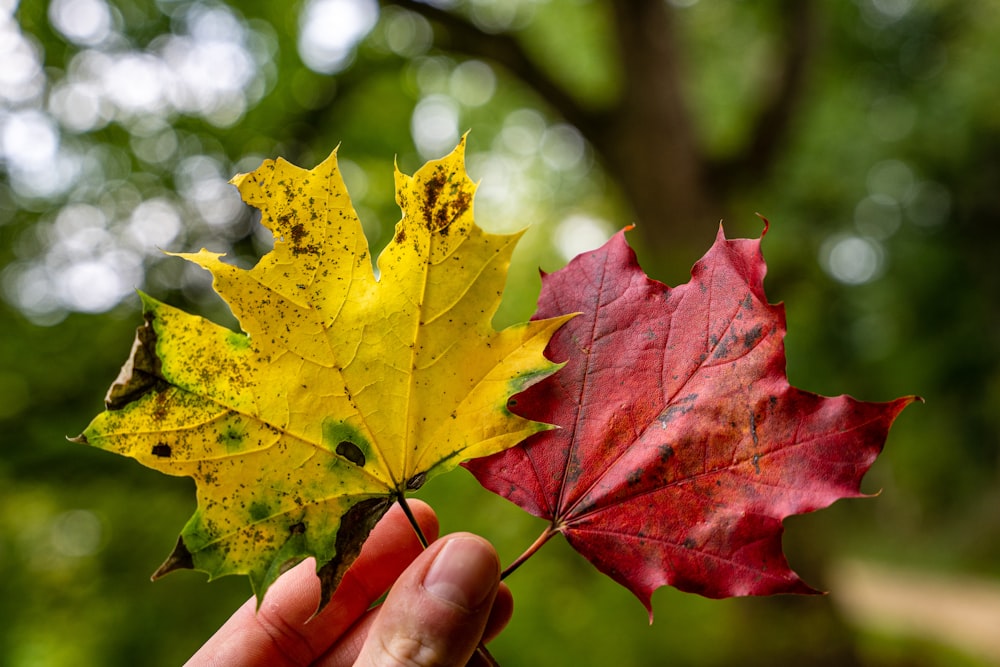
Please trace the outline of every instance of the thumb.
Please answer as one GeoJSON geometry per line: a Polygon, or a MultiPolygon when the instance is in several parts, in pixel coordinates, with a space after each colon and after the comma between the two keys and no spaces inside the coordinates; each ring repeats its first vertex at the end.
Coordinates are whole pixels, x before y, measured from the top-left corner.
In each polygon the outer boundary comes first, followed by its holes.
{"type": "Polygon", "coordinates": [[[468,533],[456,533],[440,539],[423,552],[395,583],[371,628],[356,665],[368,667],[421,667],[465,665],[481,640],[499,587],[500,563],[495,550],[486,539],[468,533]]]}

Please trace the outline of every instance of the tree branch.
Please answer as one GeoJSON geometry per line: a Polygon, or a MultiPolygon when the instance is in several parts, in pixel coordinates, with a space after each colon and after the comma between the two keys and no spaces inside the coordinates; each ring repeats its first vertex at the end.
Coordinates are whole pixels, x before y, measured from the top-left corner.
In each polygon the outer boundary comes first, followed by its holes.
{"type": "Polygon", "coordinates": [[[781,43],[783,47],[780,62],[772,69],[776,74],[774,82],[760,111],[752,124],[747,144],[739,153],[707,165],[712,183],[725,190],[737,183],[760,181],[773,166],[791,129],[793,117],[806,86],[808,69],[817,46],[818,20],[818,6],[815,0],[783,0],[777,10],[781,20],[781,43]]]}
{"type": "Polygon", "coordinates": [[[444,28],[436,36],[436,43],[442,49],[465,54],[497,63],[536,92],[557,113],[587,136],[599,125],[599,115],[585,108],[531,58],[517,39],[507,33],[491,33],[483,30],[464,17],[429,4],[415,0],[381,0],[381,5],[393,5],[413,12],[444,28]]]}

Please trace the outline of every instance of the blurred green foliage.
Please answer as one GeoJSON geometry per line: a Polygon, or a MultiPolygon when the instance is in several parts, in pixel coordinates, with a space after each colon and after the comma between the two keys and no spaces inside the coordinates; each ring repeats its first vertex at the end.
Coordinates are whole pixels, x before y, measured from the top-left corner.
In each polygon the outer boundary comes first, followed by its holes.
{"type": "MultiPolygon", "coordinates": [[[[222,181],[272,155],[311,167],[338,144],[349,186],[374,248],[383,246],[398,215],[392,192],[392,160],[407,172],[450,147],[470,127],[469,170],[482,183],[476,210],[482,225],[504,231],[532,225],[516,256],[499,324],[530,316],[538,289],[537,266],[554,271],[572,254],[633,220],[635,207],[599,152],[529,82],[489,59],[445,49],[447,28],[395,3],[191,0],[0,1],[0,252],[0,427],[0,665],[179,665],[250,594],[247,581],[231,578],[208,584],[195,572],[148,583],[195,504],[191,480],[161,477],[126,460],[68,443],[102,407],[101,397],[125,358],[139,317],[135,286],[224,323],[233,321],[200,275],[158,252],[208,247],[250,264],[269,244],[222,181]],[[351,33],[346,6],[367,7],[351,33]],[[310,15],[321,29],[309,47],[310,15]]],[[[865,485],[878,499],[848,502],[787,522],[786,549],[792,566],[815,586],[826,586],[830,564],[849,556],[994,578],[1000,576],[1000,340],[996,337],[1000,316],[1000,87],[995,85],[1000,7],[990,0],[856,0],[815,3],[805,80],[788,112],[786,137],[760,179],[738,179],[725,190],[728,235],[757,235],[759,210],[773,222],[765,240],[770,298],[788,303],[788,376],[802,389],[879,401],[916,392],[928,402],[905,411],[865,485]]],[[[640,604],[556,540],[510,578],[518,609],[494,651],[503,664],[627,665],[986,665],[956,647],[854,626],[831,596],[711,601],[665,589],[655,595],[652,627],[640,604]]],[[[782,51],[785,2],[669,1],[683,74],[684,99],[707,155],[725,155],[752,140],[755,93],[773,79],[775,54],[782,51]]],[[[429,4],[465,18],[488,35],[508,35],[585,108],[604,108],[619,96],[622,78],[610,0],[449,0],[429,4]]],[[[484,492],[461,470],[420,492],[438,509],[445,530],[473,530],[491,538],[509,563],[542,529],[536,520],[484,492]]],[[[632,239],[649,274],[676,284],[705,249],[671,226],[671,201],[663,201],[662,220],[641,219],[632,239]],[[644,227],[660,228],[677,242],[670,255],[643,245],[644,227]]],[[[703,222],[710,237],[718,218],[703,222]]]]}

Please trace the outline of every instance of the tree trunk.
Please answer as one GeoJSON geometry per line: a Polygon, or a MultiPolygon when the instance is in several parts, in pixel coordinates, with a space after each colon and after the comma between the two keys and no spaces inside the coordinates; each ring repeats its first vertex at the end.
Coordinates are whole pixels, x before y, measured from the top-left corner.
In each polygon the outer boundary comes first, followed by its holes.
{"type": "Polygon", "coordinates": [[[710,187],[698,135],[684,97],[681,60],[676,39],[674,15],[663,0],[615,0],[613,4],[622,73],[622,95],[608,126],[594,141],[634,209],[637,231],[652,254],[667,260],[685,247],[707,248],[714,237],[722,212],[719,199],[710,187]]]}

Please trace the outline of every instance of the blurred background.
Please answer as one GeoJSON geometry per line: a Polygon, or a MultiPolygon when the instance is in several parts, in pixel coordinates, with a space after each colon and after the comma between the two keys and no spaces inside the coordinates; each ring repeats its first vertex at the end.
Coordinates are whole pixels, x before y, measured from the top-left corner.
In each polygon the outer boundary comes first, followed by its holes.
{"type": "MultiPolygon", "coordinates": [[[[649,275],[671,284],[683,283],[724,219],[729,236],[758,236],[767,216],[768,297],[788,304],[788,377],[804,390],[876,401],[920,393],[927,402],[905,410],[864,487],[881,495],[786,521],[785,548],[794,570],[830,595],[711,601],[663,588],[655,596],[653,625],[639,602],[556,539],[509,579],[518,605],[511,626],[492,649],[503,665],[818,665],[915,666],[1000,664],[1000,265],[1000,4],[989,0],[395,0],[240,0],[0,0],[0,619],[0,665],[180,665],[250,593],[249,581],[183,572],[149,583],[195,505],[191,480],[161,476],[126,459],[67,442],[99,412],[141,320],[135,288],[227,324],[233,319],[198,269],[161,253],[207,247],[249,267],[270,244],[227,180],[276,155],[310,168],[338,146],[345,178],[374,250],[383,247],[398,216],[392,192],[394,158],[406,173],[449,151],[469,129],[468,169],[479,180],[476,219],[491,232],[531,227],[518,248],[498,326],[531,316],[538,289],[537,268],[552,271],[634,221],[629,237],[649,275]]],[[[439,510],[445,530],[476,530],[495,542],[508,563],[541,532],[540,522],[481,490],[466,471],[455,471],[420,492],[439,510]]]]}

